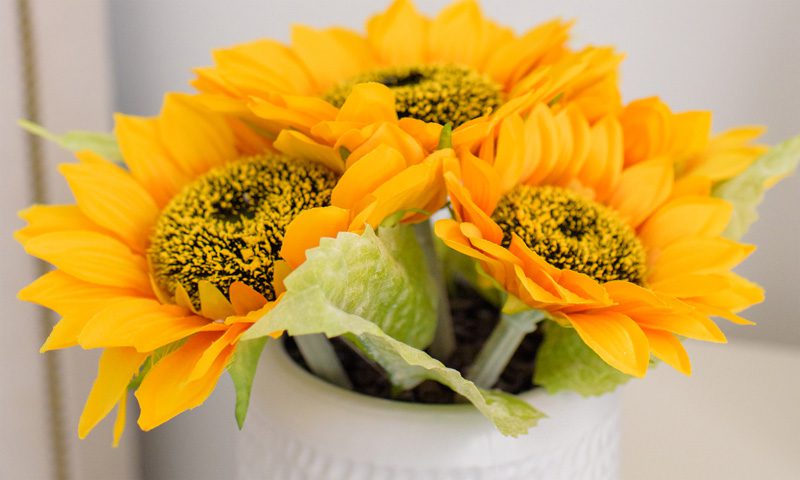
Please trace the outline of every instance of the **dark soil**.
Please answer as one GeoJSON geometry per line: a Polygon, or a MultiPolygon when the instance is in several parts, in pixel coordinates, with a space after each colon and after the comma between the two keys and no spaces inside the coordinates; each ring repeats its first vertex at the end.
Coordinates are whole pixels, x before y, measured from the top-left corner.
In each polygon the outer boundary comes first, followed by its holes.
{"type": "MultiPolygon", "coordinates": [[[[444,362],[447,366],[463,372],[472,362],[499,319],[499,311],[474,291],[465,285],[457,285],[450,300],[457,344],[457,348],[451,357],[444,362]]],[[[424,382],[412,390],[392,395],[391,386],[385,373],[376,365],[341,338],[332,339],[334,348],[351,380],[355,391],[367,395],[384,398],[419,403],[456,403],[455,394],[447,387],[432,381],[424,382]]],[[[494,388],[511,393],[519,393],[533,388],[534,359],[542,338],[541,332],[538,330],[526,336],[494,388]]],[[[308,369],[292,338],[288,336],[285,340],[286,351],[298,364],[308,369]]]]}

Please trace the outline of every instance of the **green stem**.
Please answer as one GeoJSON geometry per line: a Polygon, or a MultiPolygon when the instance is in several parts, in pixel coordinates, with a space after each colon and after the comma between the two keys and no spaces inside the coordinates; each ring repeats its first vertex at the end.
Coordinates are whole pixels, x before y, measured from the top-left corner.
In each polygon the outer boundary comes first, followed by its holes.
{"type": "Polygon", "coordinates": [[[535,330],[537,323],[545,318],[544,314],[537,310],[527,310],[514,314],[502,314],[499,322],[482,348],[474,362],[467,371],[467,378],[475,383],[478,387],[488,389],[495,385],[525,336],[535,330]]]}
{"type": "Polygon", "coordinates": [[[432,356],[442,361],[446,361],[456,348],[456,343],[448,295],[441,263],[437,255],[430,221],[427,221],[414,225],[415,233],[420,246],[424,253],[433,283],[434,294],[437,298],[437,315],[438,319],[433,341],[429,348],[432,356]]]}
{"type": "Polygon", "coordinates": [[[331,383],[347,389],[352,389],[352,384],[341,364],[340,361],[327,337],[322,334],[310,334],[308,335],[300,335],[293,337],[296,343],[300,352],[309,368],[314,374],[331,383]]]}

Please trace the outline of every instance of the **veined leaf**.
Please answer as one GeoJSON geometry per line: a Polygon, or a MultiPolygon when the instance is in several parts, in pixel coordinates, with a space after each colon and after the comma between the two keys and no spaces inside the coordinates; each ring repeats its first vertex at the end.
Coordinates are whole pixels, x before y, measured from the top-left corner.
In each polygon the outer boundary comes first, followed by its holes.
{"type": "Polygon", "coordinates": [[[774,147],[758,159],[741,174],[733,178],[716,185],[713,190],[713,196],[728,200],[734,207],[733,216],[723,236],[736,240],[740,239],[757,219],[757,207],[763,199],[765,190],[778,179],[788,176],[796,169],[800,160],[800,135],[774,147]]]}
{"type": "MultiPolygon", "coordinates": [[[[340,233],[336,239],[324,239],[318,248],[307,251],[307,261],[285,279],[286,292],[275,307],[247,331],[241,340],[248,342],[262,338],[277,330],[285,330],[289,335],[324,334],[329,337],[346,336],[360,346],[369,357],[384,368],[395,386],[405,388],[425,379],[430,379],[446,385],[470,401],[504,434],[514,436],[526,433],[543,415],[524,401],[506,393],[481,390],[454,370],[447,367],[421,350],[428,343],[416,341],[414,346],[410,340],[420,340],[407,332],[417,330],[397,315],[419,315],[412,310],[418,299],[395,289],[409,282],[428,293],[427,282],[404,271],[412,262],[395,257],[413,244],[413,232],[408,226],[381,232],[379,239],[369,227],[361,236],[351,233],[340,233]],[[391,278],[398,275],[407,278],[403,283],[391,278]]],[[[435,318],[436,312],[431,303],[421,305],[426,310],[425,317],[435,318]]],[[[429,338],[432,331],[420,337],[429,338]]]]}
{"type": "Polygon", "coordinates": [[[307,261],[283,280],[287,290],[299,292],[316,285],[322,286],[328,299],[341,310],[367,319],[376,324],[390,336],[413,347],[424,349],[429,345],[435,332],[437,316],[435,298],[430,287],[430,277],[424,254],[416,241],[413,228],[407,225],[402,225],[392,228],[382,227],[378,237],[369,226],[363,235],[344,232],[339,234],[338,239],[322,238],[319,247],[307,251],[307,261]]]}
{"type": "Polygon", "coordinates": [[[544,325],[544,339],[537,356],[534,383],[542,386],[551,394],[563,391],[573,391],[585,396],[594,396],[613,391],[620,385],[628,381],[631,377],[617,370],[606,363],[582,341],[574,329],[563,327],[552,321],[547,321],[544,325]]]}
{"type": "Polygon", "coordinates": [[[42,126],[32,122],[24,120],[19,120],[18,123],[21,127],[30,133],[36,135],[53,142],[65,149],[74,152],[85,150],[89,150],[110,161],[118,163],[123,163],[123,158],[114,135],[106,133],[85,131],[71,131],[62,135],[58,135],[48,131],[42,126]]]}

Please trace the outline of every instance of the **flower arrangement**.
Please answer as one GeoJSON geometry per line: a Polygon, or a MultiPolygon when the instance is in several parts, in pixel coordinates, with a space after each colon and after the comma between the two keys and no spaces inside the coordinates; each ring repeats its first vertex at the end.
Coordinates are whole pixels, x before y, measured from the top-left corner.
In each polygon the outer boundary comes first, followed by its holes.
{"type": "Polygon", "coordinates": [[[800,157],[800,136],[771,149],[754,143],[762,130],[748,126],[712,136],[709,111],[674,112],[657,97],[622,103],[617,75],[622,56],[609,47],[570,48],[570,23],[555,19],[519,35],[483,16],[474,1],[458,1],[432,18],[419,14],[408,0],[398,0],[368,21],[365,34],[342,29],[294,28],[290,45],[266,39],[213,52],[214,66],[196,69],[195,94],[167,94],[160,114],[152,118],[116,115],[114,135],[52,134],[33,124],[25,127],[77,151],[78,162],[59,167],[75,196],[75,205],[34,205],[20,214],[28,224],[16,233],[26,252],[56,267],[20,292],[18,297],[56,311],[61,317],[41,351],[77,346],[103,349],[96,380],[78,425],[82,438],[116,407],[115,444],[123,431],[128,391],[133,391],[140,407],[139,426],[147,431],[204,402],[226,370],[236,386],[236,420],[243,425],[256,366],[265,344],[289,336],[299,362],[328,382],[364,391],[341,361],[342,350],[355,354],[389,384],[388,397],[423,401],[412,393],[422,382],[435,381],[451,390],[433,401],[469,401],[505,435],[524,435],[544,414],[513,394],[536,385],[550,392],[574,391],[586,396],[604,394],[662,362],[687,375],[692,371],[683,341],[726,342],[713,317],[749,325],[738,313],[763,299],[762,289],[731,271],[755,248],[737,241],[752,223],[764,191],[795,168],[800,157]],[[515,388],[496,389],[517,351],[527,367],[510,371],[515,388]],[[480,328],[464,327],[464,317],[482,308],[491,312],[480,328]],[[458,317],[452,314],[458,302],[469,305],[458,317]]]}

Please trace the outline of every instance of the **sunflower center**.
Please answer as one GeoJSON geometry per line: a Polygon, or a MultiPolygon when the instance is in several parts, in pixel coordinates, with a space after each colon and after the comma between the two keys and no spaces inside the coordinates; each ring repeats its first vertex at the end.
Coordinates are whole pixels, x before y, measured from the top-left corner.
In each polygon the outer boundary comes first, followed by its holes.
{"type": "Polygon", "coordinates": [[[336,85],[324,95],[324,99],[338,107],[342,105],[356,84],[370,82],[380,83],[392,89],[395,95],[395,104],[397,113],[400,118],[408,117],[441,124],[451,123],[456,126],[489,113],[501,104],[501,88],[487,77],[467,68],[453,65],[422,65],[406,67],[389,67],[366,72],[336,85]]]}
{"type": "Polygon", "coordinates": [[[278,260],[286,227],[302,210],[327,205],[337,177],[333,172],[318,164],[276,155],[264,155],[245,159],[214,169],[185,187],[165,208],[156,225],[148,255],[157,286],[173,296],[179,283],[197,304],[198,281],[207,280],[226,294],[233,282],[240,281],[260,292],[269,300],[274,300],[273,276],[274,262],[278,260]]]}
{"type": "Polygon", "coordinates": [[[555,267],[580,272],[602,282],[621,280],[642,284],[644,278],[645,252],[633,229],[609,208],[587,199],[572,191],[562,188],[550,186],[537,187],[522,185],[505,195],[500,201],[492,217],[504,232],[503,246],[509,247],[512,233],[518,235],[526,245],[555,267]]]}

